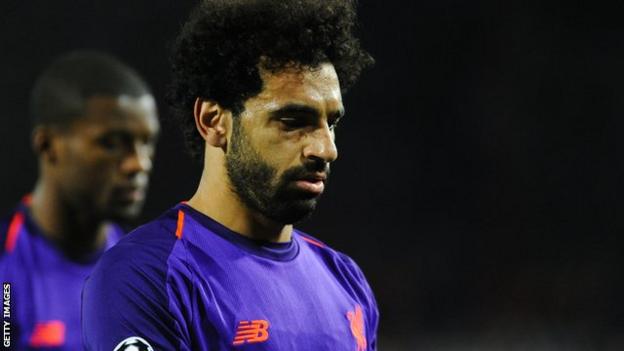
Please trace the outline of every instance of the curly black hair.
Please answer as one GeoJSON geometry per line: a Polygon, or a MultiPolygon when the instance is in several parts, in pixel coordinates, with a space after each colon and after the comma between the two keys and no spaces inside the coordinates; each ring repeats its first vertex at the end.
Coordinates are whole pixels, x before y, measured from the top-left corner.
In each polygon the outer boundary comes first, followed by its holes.
{"type": "Polygon", "coordinates": [[[202,158],[204,143],[196,129],[192,113],[195,100],[199,97],[216,101],[224,108],[232,111],[235,116],[242,112],[244,102],[263,90],[259,67],[275,72],[286,67],[314,68],[325,62],[331,62],[336,70],[343,92],[356,81],[362,70],[373,63],[372,57],[361,48],[359,40],[353,35],[356,22],[355,0],[204,0],[191,14],[174,43],[172,59],[173,78],[168,98],[174,113],[179,119],[190,152],[197,160],[202,158]]]}

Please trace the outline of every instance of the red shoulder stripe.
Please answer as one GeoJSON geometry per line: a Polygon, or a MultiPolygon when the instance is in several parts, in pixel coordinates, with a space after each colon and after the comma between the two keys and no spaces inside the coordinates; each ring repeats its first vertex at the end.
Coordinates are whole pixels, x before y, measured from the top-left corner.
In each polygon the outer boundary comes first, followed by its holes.
{"type": "Polygon", "coordinates": [[[178,210],[177,225],[176,232],[175,234],[178,239],[181,239],[183,234],[184,222],[185,213],[181,210],[178,210]]]}
{"type": "Polygon", "coordinates": [[[16,245],[18,237],[24,222],[24,214],[21,212],[16,212],[12,218],[10,222],[7,234],[7,238],[5,244],[5,251],[9,252],[13,251],[16,245]]]}
{"type": "Polygon", "coordinates": [[[301,238],[307,242],[319,247],[324,248],[325,248],[325,246],[324,244],[320,242],[304,236],[301,236],[301,238]]]}

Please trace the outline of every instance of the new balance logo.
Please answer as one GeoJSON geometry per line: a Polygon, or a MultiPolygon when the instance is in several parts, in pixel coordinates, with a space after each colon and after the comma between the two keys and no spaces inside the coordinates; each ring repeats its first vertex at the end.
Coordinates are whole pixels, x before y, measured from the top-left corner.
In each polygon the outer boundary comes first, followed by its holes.
{"type": "Polygon", "coordinates": [[[254,320],[252,321],[240,321],[237,330],[235,337],[232,344],[235,346],[241,345],[247,343],[257,343],[266,341],[269,337],[268,329],[269,327],[269,322],[265,320],[254,320]]]}
{"type": "Polygon", "coordinates": [[[347,317],[350,322],[350,328],[354,338],[356,342],[356,351],[365,351],[367,347],[367,342],[364,324],[364,318],[362,309],[360,305],[357,305],[354,311],[347,311],[347,317]]]}
{"type": "Polygon", "coordinates": [[[29,346],[36,348],[58,347],[63,346],[65,342],[66,328],[64,322],[57,320],[52,321],[38,322],[35,326],[34,330],[29,341],[29,346]]]}

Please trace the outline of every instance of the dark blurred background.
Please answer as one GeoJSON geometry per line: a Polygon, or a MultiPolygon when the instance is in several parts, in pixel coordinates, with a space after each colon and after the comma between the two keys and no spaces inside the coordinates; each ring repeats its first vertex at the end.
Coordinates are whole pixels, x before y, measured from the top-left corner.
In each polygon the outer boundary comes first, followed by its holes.
{"type": "MultiPolygon", "coordinates": [[[[300,227],[356,259],[370,280],[381,308],[380,350],[624,350],[624,266],[619,183],[624,179],[621,156],[624,103],[624,2],[567,3],[548,1],[378,1],[360,0],[362,42],[378,62],[344,98],[348,114],[338,130],[339,161],[335,164],[332,181],[316,215],[300,227]]],[[[201,170],[186,156],[181,138],[163,100],[169,75],[168,47],[195,1],[127,1],[5,0],[0,2],[0,211],[5,214],[33,185],[37,167],[30,148],[27,98],[36,75],[56,56],[74,48],[106,49],[137,69],[151,84],[159,101],[163,130],[143,222],[193,194],[201,170]]]]}

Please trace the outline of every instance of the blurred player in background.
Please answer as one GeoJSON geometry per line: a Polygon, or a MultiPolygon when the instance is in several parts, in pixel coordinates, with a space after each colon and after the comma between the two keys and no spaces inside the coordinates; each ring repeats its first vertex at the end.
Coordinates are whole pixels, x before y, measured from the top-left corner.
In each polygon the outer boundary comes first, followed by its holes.
{"type": "Polygon", "coordinates": [[[0,281],[10,283],[11,304],[10,321],[10,348],[17,350],[31,349],[82,350],[80,323],[80,295],[84,281],[103,252],[112,246],[125,233],[117,223],[136,218],[143,205],[159,127],[155,101],[146,83],[130,68],[111,56],[91,51],[78,51],[62,56],[50,65],[37,80],[31,96],[31,112],[34,119],[32,143],[39,160],[39,174],[34,189],[0,225],[1,254],[0,259],[0,281]]]}
{"type": "Polygon", "coordinates": [[[194,11],[178,38],[174,55],[173,102],[191,149],[203,157],[203,173],[196,193],[188,203],[179,204],[154,221],[136,230],[105,254],[86,283],[83,298],[83,331],[86,350],[240,350],[356,351],[375,350],[378,312],[372,291],[358,266],[348,257],[292,227],[314,211],[329,175],[329,164],[338,158],[333,131],[344,113],[341,91],[354,83],[362,69],[373,62],[353,35],[355,12],[352,0],[248,1],[205,1],[194,11]]]}

